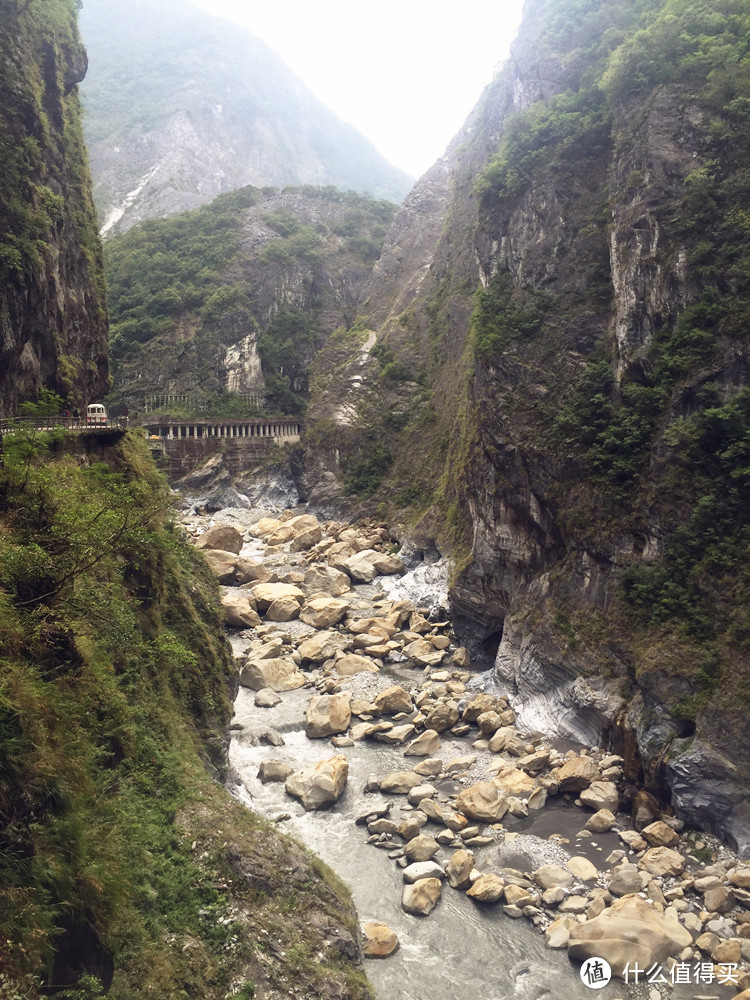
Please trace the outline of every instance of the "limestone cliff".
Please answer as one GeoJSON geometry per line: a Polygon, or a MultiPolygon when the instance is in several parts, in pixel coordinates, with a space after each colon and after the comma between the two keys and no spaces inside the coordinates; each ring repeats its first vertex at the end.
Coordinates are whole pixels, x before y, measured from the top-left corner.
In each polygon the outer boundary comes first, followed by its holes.
{"type": "Polygon", "coordinates": [[[308,439],[312,499],[334,507],[385,505],[401,511],[419,545],[437,544],[457,559],[451,601],[497,654],[496,680],[511,691],[528,724],[589,739],[602,738],[627,751],[633,779],[667,796],[685,819],[718,830],[746,850],[750,843],[747,608],[745,581],[747,393],[748,235],[736,208],[747,196],[746,156],[750,126],[744,41],[750,15],[747,5],[657,2],[621,6],[608,0],[530,0],[512,58],[486,92],[444,159],[422,178],[397,214],[361,311],[359,331],[330,344],[317,363],[308,439]]]}
{"type": "Polygon", "coordinates": [[[0,197],[0,415],[13,413],[20,400],[33,399],[42,386],[58,393],[71,405],[79,406],[102,397],[108,386],[107,355],[107,322],[99,244],[80,118],[77,85],[86,73],[87,59],[76,28],[76,10],[73,0],[5,0],[0,27],[0,197]]]}
{"type": "Polygon", "coordinates": [[[91,63],[84,91],[87,139],[91,152],[95,197],[105,233],[123,232],[143,219],[163,217],[207,203],[221,193],[247,186],[330,185],[400,202],[413,180],[390,164],[356,129],[337,118],[260,39],[234,24],[212,16],[185,0],[153,3],[148,0],[86,0],[80,20],[91,63]]]}

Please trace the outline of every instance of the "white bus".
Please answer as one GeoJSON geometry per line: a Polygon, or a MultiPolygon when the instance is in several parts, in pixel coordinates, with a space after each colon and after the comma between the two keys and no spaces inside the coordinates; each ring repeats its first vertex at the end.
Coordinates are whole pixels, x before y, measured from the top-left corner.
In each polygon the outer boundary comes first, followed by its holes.
{"type": "Polygon", "coordinates": [[[101,404],[91,404],[87,406],[86,417],[86,426],[107,426],[107,415],[106,408],[101,404]]]}

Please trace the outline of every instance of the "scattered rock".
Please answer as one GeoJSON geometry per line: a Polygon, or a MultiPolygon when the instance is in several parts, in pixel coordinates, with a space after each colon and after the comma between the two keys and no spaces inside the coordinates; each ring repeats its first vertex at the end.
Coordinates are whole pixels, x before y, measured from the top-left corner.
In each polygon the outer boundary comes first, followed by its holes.
{"type": "Polygon", "coordinates": [[[350,700],[349,691],[332,695],[314,696],[309,703],[306,714],[306,735],[310,738],[324,738],[332,735],[346,732],[351,721],[350,700]]]}
{"type": "Polygon", "coordinates": [[[213,525],[199,536],[195,543],[197,548],[207,550],[221,550],[238,556],[244,544],[244,538],[240,531],[231,525],[213,525]]]}
{"type": "Polygon", "coordinates": [[[570,931],[568,955],[571,960],[580,963],[588,958],[596,956],[607,960],[616,975],[622,976],[626,965],[638,962],[642,968],[649,969],[656,963],[665,963],[668,957],[677,955],[692,943],[692,935],[676,920],[670,919],[638,896],[630,895],[616,901],[599,916],[592,920],[574,924],[570,931]]]}
{"type": "Polygon", "coordinates": [[[470,819],[486,822],[497,822],[502,819],[507,811],[508,793],[490,782],[479,782],[466,789],[459,794],[456,801],[457,809],[470,819]]]}
{"type": "Polygon", "coordinates": [[[394,953],[400,947],[397,935],[387,924],[377,921],[368,921],[362,924],[362,929],[364,940],[363,951],[365,958],[384,958],[394,953]]]}
{"type": "Polygon", "coordinates": [[[506,887],[504,880],[494,873],[482,874],[465,894],[478,902],[489,903],[497,903],[502,897],[506,887]]]}
{"type": "Polygon", "coordinates": [[[240,673],[240,683],[245,686],[257,691],[268,688],[276,692],[295,690],[305,685],[306,679],[293,659],[289,657],[278,657],[267,659],[248,659],[242,667],[240,673]]]}
{"type": "Polygon", "coordinates": [[[422,916],[426,916],[433,910],[440,898],[442,890],[442,881],[437,878],[426,878],[404,886],[401,904],[403,909],[408,913],[422,916]]]}
{"type": "Polygon", "coordinates": [[[310,811],[324,808],[336,802],[344,790],[348,775],[348,762],[342,754],[318,763],[295,773],[287,777],[285,786],[287,793],[301,800],[306,810],[310,811]]]}

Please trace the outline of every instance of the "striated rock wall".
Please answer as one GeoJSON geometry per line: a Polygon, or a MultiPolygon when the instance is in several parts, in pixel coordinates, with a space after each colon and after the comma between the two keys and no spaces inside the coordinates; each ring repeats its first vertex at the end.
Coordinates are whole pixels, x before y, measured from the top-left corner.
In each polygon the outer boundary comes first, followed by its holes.
{"type": "Polygon", "coordinates": [[[80,407],[101,397],[108,387],[106,307],[98,237],[81,126],[77,86],[86,73],[87,60],[77,32],[75,4],[70,0],[52,2],[7,0],[0,29],[0,58],[5,69],[0,80],[0,347],[0,414],[12,414],[20,401],[34,398],[42,386],[58,393],[72,406],[80,407]]]}
{"type": "Polygon", "coordinates": [[[742,566],[732,560],[744,523],[737,485],[744,475],[741,447],[747,379],[744,340],[745,283],[739,276],[746,242],[728,222],[743,182],[737,172],[748,121],[740,118],[737,79],[706,83],[722,62],[698,30],[697,4],[670,22],[656,1],[637,11],[600,0],[581,10],[561,0],[529,2],[512,58],[487,91],[443,161],[421,179],[396,216],[361,311],[370,332],[328,346],[319,360],[308,437],[311,499],[355,511],[381,503],[403,516],[405,536],[426,550],[435,545],[455,558],[451,598],[478,650],[497,647],[496,682],[511,692],[523,723],[584,740],[608,740],[628,759],[631,779],[667,798],[685,819],[717,830],[743,849],[750,843],[747,709],[750,673],[743,628],[742,566]]]}

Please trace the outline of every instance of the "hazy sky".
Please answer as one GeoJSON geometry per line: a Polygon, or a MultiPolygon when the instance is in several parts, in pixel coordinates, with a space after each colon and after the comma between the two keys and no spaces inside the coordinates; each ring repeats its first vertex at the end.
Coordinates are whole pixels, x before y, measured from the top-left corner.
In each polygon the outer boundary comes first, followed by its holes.
{"type": "Polygon", "coordinates": [[[498,65],[504,61],[519,22],[523,0],[381,0],[366,4],[358,0],[195,0],[205,10],[243,25],[265,41],[339,117],[359,128],[392,163],[416,177],[423,173],[442,153],[467,116],[498,65]]]}

